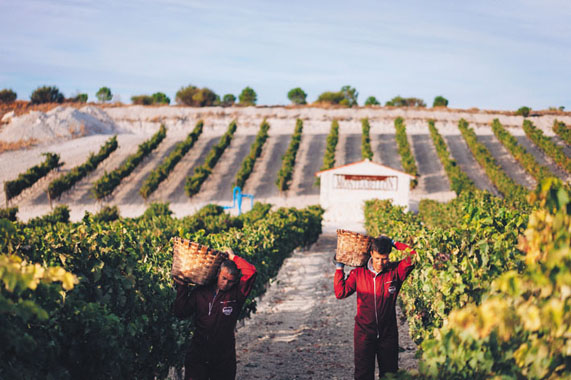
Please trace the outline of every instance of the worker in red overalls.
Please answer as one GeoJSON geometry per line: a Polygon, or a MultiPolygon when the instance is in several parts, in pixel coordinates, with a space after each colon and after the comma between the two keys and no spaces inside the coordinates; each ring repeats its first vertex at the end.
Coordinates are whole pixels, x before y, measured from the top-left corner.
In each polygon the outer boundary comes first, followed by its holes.
{"type": "Polygon", "coordinates": [[[337,262],[334,283],[335,296],[340,300],[357,292],[357,314],[355,318],[354,337],[354,349],[355,379],[373,379],[375,370],[375,355],[379,366],[380,377],[389,372],[398,372],[398,333],[395,307],[398,294],[402,284],[413,268],[412,256],[417,253],[404,243],[396,242],[385,236],[374,238],[371,247],[371,256],[366,266],[353,269],[345,279],[344,264],[337,262]],[[393,246],[399,250],[407,250],[409,254],[406,258],[398,262],[389,262],[389,254],[393,246]]]}
{"type": "Polygon", "coordinates": [[[256,268],[244,259],[237,256],[229,249],[228,254],[228,259],[222,263],[216,281],[211,284],[192,288],[177,281],[177,295],[173,306],[174,314],[180,319],[189,318],[193,313],[195,318],[195,331],[185,358],[185,380],[218,380],[235,379],[236,373],[235,328],[241,309],[252,288],[256,275],[256,268]]]}

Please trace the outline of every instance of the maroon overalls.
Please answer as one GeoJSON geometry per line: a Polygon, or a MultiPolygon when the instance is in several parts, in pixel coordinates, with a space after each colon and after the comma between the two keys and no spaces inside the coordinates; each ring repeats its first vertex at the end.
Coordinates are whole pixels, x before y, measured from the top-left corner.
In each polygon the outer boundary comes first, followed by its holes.
{"type": "Polygon", "coordinates": [[[176,298],[173,307],[175,315],[180,319],[189,318],[194,312],[195,318],[195,331],[185,358],[185,380],[234,379],[236,374],[235,327],[241,309],[252,288],[256,275],[256,268],[245,260],[235,255],[234,261],[242,273],[239,283],[226,292],[220,291],[216,296],[216,280],[213,284],[202,286],[197,286],[192,292],[188,286],[178,286],[176,298]]]}
{"type": "MultiPolygon", "coordinates": [[[[398,368],[398,333],[395,307],[398,294],[402,284],[413,268],[413,264],[410,255],[398,262],[391,262],[382,272],[375,274],[367,265],[352,270],[346,279],[342,270],[336,270],[334,281],[335,296],[339,299],[347,297],[357,291],[357,313],[355,317],[354,338],[354,349],[355,379],[374,379],[375,355],[377,359],[381,376],[388,372],[396,372],[398,368]]],[[[397,250],[404,250],[410,247],[403,243],[395,242],[397,250]]],[[[409,254],[416,254],[413,250],[409,254]]]]}

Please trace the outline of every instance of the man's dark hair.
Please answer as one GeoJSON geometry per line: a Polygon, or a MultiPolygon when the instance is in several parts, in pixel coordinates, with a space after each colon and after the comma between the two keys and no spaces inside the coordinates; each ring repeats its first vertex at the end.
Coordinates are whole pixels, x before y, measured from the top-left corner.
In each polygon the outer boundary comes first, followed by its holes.
{"type": "Polygon", "coordinates": [[[229,273],[230,274],[238,279],[241,277],[241,272],[234,261],[227,259],[222,262],[218,272],[219,274],[222,268],[226,268],[229,273]]]}
{"type": "Polygon", "coordinates": [[[371,246],[371,250],[377,251],[381,254],[388,254],[391,252],[392,248],[392,242],[390,238],[384,235],[377,236],[379,237],[373,239],[371,246]]]}

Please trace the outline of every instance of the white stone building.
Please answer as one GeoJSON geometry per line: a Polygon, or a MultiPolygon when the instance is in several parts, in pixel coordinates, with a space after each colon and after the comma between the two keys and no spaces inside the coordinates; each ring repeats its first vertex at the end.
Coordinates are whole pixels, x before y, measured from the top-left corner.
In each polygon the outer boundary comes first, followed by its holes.
{"type": "Polygon", "coordinates": [[[320,204],[326,210],[325,219],[336,222],[360,222],[364,220],[363,208],[365,200],[378,199],[391,199],[395,205],[404,206],[408,211],[409,203],[410,181],[415,178],[407,173],[367,160],[360,161],[315,173],[320,179],[320,204]]]}

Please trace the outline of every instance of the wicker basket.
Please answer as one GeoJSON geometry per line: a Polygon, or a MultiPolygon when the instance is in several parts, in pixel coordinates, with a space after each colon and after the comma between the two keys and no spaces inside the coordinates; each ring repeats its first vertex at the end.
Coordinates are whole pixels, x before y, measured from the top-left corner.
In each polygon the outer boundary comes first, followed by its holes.
{"type": "Polygon", "coordinates": [[[173,237],[173,261],[171,274],[173,278],[183,282],[204,285],[211,281],[216,275],[220,265],[228,256],[228,254],[188,240],[177,237],[173,237]]]}
{"type": "Polygon", "coordinates": [[[366,264],[370,256],[370,249],[372,238],[362,234],[346,230],[338,229],[337,232],[337,238],[336,261],[354,267],[359,267],[366,264]]]}

